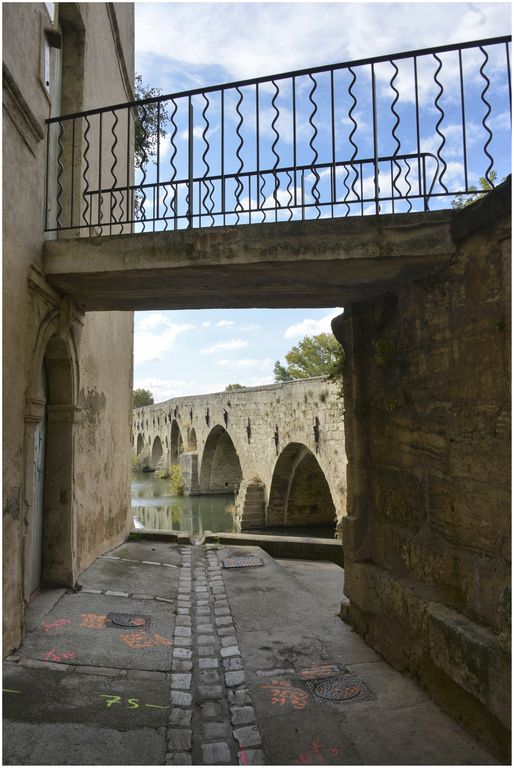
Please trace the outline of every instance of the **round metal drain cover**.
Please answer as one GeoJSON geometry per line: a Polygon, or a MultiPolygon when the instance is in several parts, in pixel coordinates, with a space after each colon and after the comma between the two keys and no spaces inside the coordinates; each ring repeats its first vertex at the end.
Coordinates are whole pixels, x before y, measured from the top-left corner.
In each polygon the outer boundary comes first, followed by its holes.
{"type": "Polygon", "coordinates": [[[144,616],[133,614],[114,613],[109,615],[109,618],[112,624],[118,626],[126,628],[144,628],[147,624],[147,618],[144,616]]]}
{"type": "Polygon", "coordinates": [[[342,676],[337,676],[323,681],[316,685],[315,693],[322,698],[335,701],[342,701],[352,699],[360,695],[361,691],[361,687],[356,683],[349,682],[348,679],[342,676]]]}

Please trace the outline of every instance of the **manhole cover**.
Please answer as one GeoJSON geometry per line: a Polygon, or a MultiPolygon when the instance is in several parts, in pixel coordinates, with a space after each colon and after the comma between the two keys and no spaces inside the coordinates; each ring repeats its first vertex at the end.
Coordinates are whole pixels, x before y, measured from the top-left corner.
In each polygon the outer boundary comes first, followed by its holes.
{"type": "Polygon", "coordinates": [[[334,703],[351,701],[355,700],[374,699],[374,695],[360,678],[357,675],[347,674],[323,678],[319,678],[312,680],[307,680],[307,684],[317,703],[334,703]]]}
{"type": "Polygon", "coordinates": [[[109,613],[107,616],[107,620],[106,625],[114,627],[131,628],[145,629],[149,628],[151,621],[151,617],[147,615],[123,613],[109,613]]]}
{"type": "Polygon", "coordinates": [[[243,556],[239,557],[233,556],[223,560],[223,566],[226,568],[235,568],[248,567],[263,566],[264,564],[263,560],[259,557],[253,556],[243,556]]]}

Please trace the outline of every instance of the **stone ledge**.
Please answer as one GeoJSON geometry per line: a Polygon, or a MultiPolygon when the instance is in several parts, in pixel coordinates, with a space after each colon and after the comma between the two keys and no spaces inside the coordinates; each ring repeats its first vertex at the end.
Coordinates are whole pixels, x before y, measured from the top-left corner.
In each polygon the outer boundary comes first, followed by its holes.
{"type": "Polygon", "coordinates": [[[456,611],[440,603],[429,603],[427,613],[427,631],[428,649],[433,662],[459,685],[481,701],[508,728],[510,723],[510,683],[507,677],[510,663],[500,645],[498,639],[492,632],[468,619],[456,611]]]}

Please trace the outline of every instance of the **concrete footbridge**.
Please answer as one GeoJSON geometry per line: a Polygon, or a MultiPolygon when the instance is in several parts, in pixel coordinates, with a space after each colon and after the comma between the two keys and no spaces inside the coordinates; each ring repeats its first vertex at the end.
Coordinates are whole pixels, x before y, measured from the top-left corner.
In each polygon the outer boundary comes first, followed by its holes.
{"type": "Polygon", "coordinates": [[[237,515],[242,530],[275,526],[317,525],[339,521],[346,510],[346,461],[342,413],[343,409],[339,383],[318,377],[226,392],[176,398],[154,405],[135,409],[133,413],[133,452],[138,469],[166,470],[180,464],[186,495],[235,493],[237,515]]]}

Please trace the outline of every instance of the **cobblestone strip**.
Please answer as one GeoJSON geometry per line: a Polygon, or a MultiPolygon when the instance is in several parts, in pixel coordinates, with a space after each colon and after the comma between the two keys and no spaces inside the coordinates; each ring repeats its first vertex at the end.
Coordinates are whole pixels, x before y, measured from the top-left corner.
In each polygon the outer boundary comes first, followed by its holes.
{"type": "Polygon", "coordinates": [[[181,562],[179,569],[179,582],[172,656],[170,703],[170,717],[167,734],[167,746],[166,765],[192,765],[192,676],[193,672],[192,647],[191,610],[192,605],[191,546],[180,546],[181,562]]]}
{"type": "MultiPolygon", "coordinates": [[[[265,757],[261,747],[261,738],[251,697],[246,682],[244,667],[217,551],[206,549],[207,570],[204,577],[211,599],[205,606],[197,598],[197,627],[205,636],[214,639],[204,646],[211,649],[209,654],[199,658],[207,686],[212,688],[211,697],[224,700],[215,707],[206,700],[202,708],[206,721],[203,726],[202,758],[204,764],[227,764],[232,762],[231,751],[237,752],[237,762],[241,765],[265,765],[265,757]],[[207,606],[209,607],[210,623],[205,623],[207,606]],[[217,683],[222,673],[223,677],[222,684],[217,683]],[[206,720],[211,714],[212,723],[206,720]]],[[[199,568],[197,576],[202,577],[199,568]]]]}

